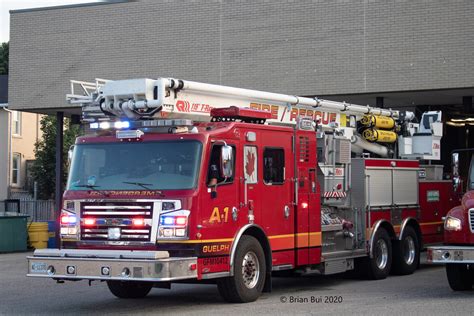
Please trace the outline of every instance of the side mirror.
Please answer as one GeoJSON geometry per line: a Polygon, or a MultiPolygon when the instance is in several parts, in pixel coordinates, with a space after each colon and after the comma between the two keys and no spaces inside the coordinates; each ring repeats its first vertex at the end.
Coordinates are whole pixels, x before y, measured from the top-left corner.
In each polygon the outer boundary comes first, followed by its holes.
{"type": "Polygon", "coordinates": [[[452,153],[452,170],[453,188],[454,192],[458,192],[460,185],[461,185],[461,181],[459,173],[459,153],[452,153]]]}
{"type": "Polygon", "coordinates": [[[223,145],[221,149],[220,166],[220,172],[223,177],[227,178],[231,178],[233,175],[233,168],[234,164],[233,157],[233,147],[227,145],[223,145]]]}
{"type": "Polygon", "coordinates": [[[453,179],[453,190],[454,192],[458,192],[459,189],[461,184],[461,180],[459,176],[454,176],[453,179]]]}
{"type": "Polygon", "coordinates": [[[459,153],[452,153],[452,171],[453,177],[455,176],[459,176],[459,153]]]}

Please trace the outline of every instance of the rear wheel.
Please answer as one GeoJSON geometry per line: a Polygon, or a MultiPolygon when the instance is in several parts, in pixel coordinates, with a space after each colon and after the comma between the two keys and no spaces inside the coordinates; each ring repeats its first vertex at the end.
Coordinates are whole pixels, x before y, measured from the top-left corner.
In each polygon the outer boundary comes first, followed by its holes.
{"type": "Polygon", "coordinates": [[[143,282],[121,281],[107,281],[108,287],[112,294],[119,298],[143,298],[149,293],[153,286],[153,282],[143,282]]]}
{"type": "Polygon", "coordinates": [[[400,241],[394,244],[394,250],[393,263],[392,268],[394,273],[401,275],[405,275],[412,274],[417,268],[419,263],[420,253],[419,241],[415,230],[409,226],[404,229],[403,235],[400,241]]]}
{"type": "Polygon", "coordinates": [[[375,234],[374,238],[373,251],[372,249],[373,255],[371,258],[370,256],[366,258],[361,261],[362,265],[357,269],[360,271],[369,279],[373,280],[384,279],[387,277],[390,271],[392,262],[392,246],[390,237],[385,229],[379,229],[375,234]]]}
{"type": "Polygon", "coordinates": [[[472,289],[473,281],[473,271],[470,270],[468,264],[446,264],[446,271],[449,284],[452,290],[457,291],[464,291],[472,289]]]}
{"type": "Polygon", "coordinates": [[[263,250],[259,242],[254,237],[243,235],[237,248],[233,265],[233,276],[221,279],[217,282],[219,291],[221,295],[226,301],[238,303],[249,302],[255,301],[260,295],[264,286],[266,271],[266,264],[263,250]]]}

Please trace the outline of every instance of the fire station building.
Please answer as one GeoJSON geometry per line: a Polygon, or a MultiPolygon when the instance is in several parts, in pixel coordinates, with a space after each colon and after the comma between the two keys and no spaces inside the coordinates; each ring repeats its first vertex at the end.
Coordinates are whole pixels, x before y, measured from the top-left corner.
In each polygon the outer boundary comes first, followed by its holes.
{"type": "Polygon", "coordinates": [[[70,90],[69,79],[81,80],[170,77],[303,96],[313,96],[333,100],[420,112],[430,109],[443,111],[443,119],[446,123],[442,145],[444,161],[453,148],[474,147],[474,111],[472,99],[474,92],[474,18],[474,2],[468,0],[446,1],[342,1],[226,1],[222,0],[162,1],[113,1],[80,5],[11,11],[9,104],[13,110],[64,115],[80,114],[80,109],[66,104],[65,95],[70,90]]]}

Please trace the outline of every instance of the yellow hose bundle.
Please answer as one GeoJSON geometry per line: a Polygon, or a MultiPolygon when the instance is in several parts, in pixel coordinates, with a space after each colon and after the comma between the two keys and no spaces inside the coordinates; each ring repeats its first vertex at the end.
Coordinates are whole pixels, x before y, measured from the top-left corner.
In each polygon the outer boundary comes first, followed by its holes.
{"type": "Polygon", "coordinates": [[[379,130],[371,128],[363,131],[363,135],[362,133],[363,138],[370,142],[389,143],[394,143],[397,139],[397,135],[396,133],[391,131],[379,130]]]}
{"type": "Polygon", "coordinates": [[[360,121],[363,126],[368,127],[373,127],[383,129],[393,129],[395,126],[395,121],[393,118],[385,116],[367,115],[366,115],[362,117],[360,121]]]}

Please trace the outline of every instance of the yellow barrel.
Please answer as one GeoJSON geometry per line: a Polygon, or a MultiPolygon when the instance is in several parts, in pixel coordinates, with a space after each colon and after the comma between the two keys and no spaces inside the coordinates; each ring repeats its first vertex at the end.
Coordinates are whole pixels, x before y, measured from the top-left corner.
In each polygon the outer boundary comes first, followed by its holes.
{"type": "Polygon", "coordinates": [[[46,222],[33,222],[28,226],[29,244],[30,246],[36,249],[40,249],[47,248],[48,241],[49,237],[48,228],[48,223],[46,222]]]}
{"type": "Polygon", "coordinates": [[[366,140],[370,142],[389,143],[394,143],[397,139],[397,135],[395,132],[382,130],[372,129],[368,129],[364,130],[362,135],[366,140]]]}
{"type": "Polygon", "coordinates": [[[366,115],[362,117],[360,121],[363,126],[368,127],[374,127],[384,129],[393,129],[395,126],[395,121],[393,118],[384,116],[368,115],[366,115]]]}

